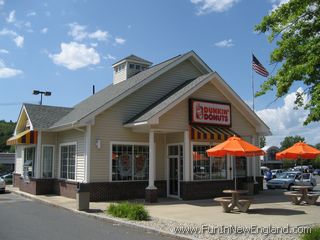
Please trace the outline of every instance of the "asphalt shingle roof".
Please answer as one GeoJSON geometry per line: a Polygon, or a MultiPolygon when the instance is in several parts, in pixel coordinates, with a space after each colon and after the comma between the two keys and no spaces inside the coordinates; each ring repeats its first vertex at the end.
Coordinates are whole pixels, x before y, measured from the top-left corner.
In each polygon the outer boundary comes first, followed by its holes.
{"type": "Polygon", "coordinates": [[[133,118],[127,122],[127,124],[131,123],[135,123],[147,121],[148,120],[155,115],[167,107],[168,105],[182,97],[185,94],[195,87],[203,81],[210,77],[215,73],[208,73],[197,78],[187,81],[169,93],[161,99],[155,103],[150,106],[142,112],[138,114],[133,118]]]}
{"type": "Polygon", "coordinates": [[[141,72],[122,82],[116,84],[112,84],[86,99],[78,104],[74,106],[73,110],[65,116],[51,126],[53,128],[70,124],[77,122],[91,113],[102,107],[106,104],[117,98],[120,98],[122,94],[123,94],[130,89],[137,86],[142,86],[144,82],[147,78],[151,76],[165,67],[176,61],[180,58],[186,54],[182,55],[179,55],[175,57],[153,66],[141,72]]]}
{"type": "Polygon", "coordinates": [[[68,114],[68,113],[72,111],[72,108],[63,107],[51,106],[41,105],[29,104],[25,103],[24,105],[26,109],[28,115],[32,124],[35,129],[46,129],[48,128],[64,116],[68,114]]]}

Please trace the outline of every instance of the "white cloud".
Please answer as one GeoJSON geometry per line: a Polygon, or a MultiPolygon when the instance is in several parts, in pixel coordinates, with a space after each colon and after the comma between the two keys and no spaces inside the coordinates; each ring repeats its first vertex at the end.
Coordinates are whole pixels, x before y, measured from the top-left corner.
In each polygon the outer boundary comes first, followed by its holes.
{"type": "Polygon", "coordinates": [[[0,49],[0,53],[4,54],[8,54],[10,52],[8,50],[4,49],[0,49]]]}
{"type": "Polygon", "coordinates": [[[21,70],[12,68],[6,67],[2,60],[0,60],[0,78],[7,78],[14,77],[23,73],[21,70]]]}
{"type": "MultiPolygon", "coordinates": [[[[280,143],[286,136],[299,135],[306,138],[307,143],[314,144],[320,142],[320,135],[314,133],[320,132],[320,128],[319,124],[314,123],[304,126],[303,123],[306,118],[309,112],[303,109],[294,110],[295,105],[294,103],[296,96],[296,92],[292,92],[284,98],[284,105],[280,107],[276,108],[262,109],[264,110],[257,111],[258,116],[271,128],[273,135],[267,138],[267,145],[276,145],[280,146],[280,143]]],[[[302,88],[300,88],[296,91],[302,92],[302,88]]],[[[305,103],[307,101],[305,96],[305,103]]]]}
{"type": "Polygon", "coordinates": [[[64,66],[70,70],[76,70],[80,68],[86,67],[90,65],[94,65],[99,63],[100,61],[100,57],[98,53],[96,52],[94,48],[90,48],[83,44],[80,44],[75,42],[71,42],[69,43],[61,43],[61,52],[57,54],[50,54],[49,56],[53,61],[55,64],[64,66]]]}
{"type": "Polygon", "coordinates": [[[6,3],[5,2],[4,0],[0,0],[0,6],[2,6],[6,3]]]}
{"type": "Polygon", "coordinates": [[[87,26],[78,24],[79,23],[74,22],[69,24],[70,29],[68,33],[68,35],[72,36],[74,40],[79,41],[81,41],[87,38],[92,39],[94,39],[100,41],[106,41],[109,36],[109,33],[106,31],[98,30],[94,32],[88,32],[87,30],[87,26]]]}
{"type": "Polygon", "coordinates": [[[14,10],[10,12],[8,17],[6,19],[7,22],[10,23],[14,23],[16,21],[15,14],[15,10],[14,10]]]}
{"type": "Polygon", "coordinates": [[[9,30],[5,28],[0,31],[0,36],[13,36],[13,37],[17,36],[17,33],[11,30],[9,30]]]}
{"type": "Polygon", "coordinates": [[[270,1],[272,5],[272,11],[276,10],[277,8],[281,6],[281,5],[286,3],[290,1],[288,0],[270,0],[270,1]]]}
{"type": "Polygon", "coordinates": [[[88,34],[88,36],[89,38],[98,40],[99,41],[106,41],[109,36],[108,32],[106,31],[96,30],[98,31],[88,34]]]}
{"type": "Polygon", "coordinates": [[[17,34],[15,31],[9,30],[5,28],[0,31],[0,36],[7,36],[12,37],[13,40],[17,47],[23,47],[24,41],[24,37],[17,34]]]}
{"type": "Polygon", "coordinates": [[[19,35],[20,36],[18,36],[13,39],[17,47],[22,48],[24,44],[24,37],[19,35]]]}
{"type": "Polygon", "coordinates": [[[231,39],[226,39],[215,43],[214,45],[217,47],[222,48],[226,48],[233,47],[234,45],[233,40],[231,39]]]}
{"type": "Polygon", "coordinates": [[[36,16],[36,12],[33,11],[26,14],[28,15],[25,16],[29,17],[36,16]]]}
{"type": "Polygon", "coordinates": [[[207,14],[213,12],[223,12],[229,10],[233,5],[239,1],[240,0],[191,0],[191,3],[195,4],[197,7],[197,15],[202,15],[207,14]]]}
{"type": "Polygon", "coordinates": [[[75,22],[70,24],[69,23],[70,31],[69,30],[68,35],[72,36],[74,40],[81,41],[85,38],[87,37],[88,33],[85,31],[87,27],[83,25],[79,25],[79,24],[75,22]]]}
{"type": "Polygon", "coordinates": [[[48,32],[48,28],[44,27],[46,28],[41,29],[41,33],[46,34],[48,32]]]}
{"type": "Polygon", "coordinates": [[[116,57],[110,54],[106,54],[108,55],[104,57],[104,59],[109,60],[115,60],[116,58],[116,57]]]}
{"type": "Polygon", "coordinates": [[[115,44],[117,44],[121,45],[125,44],[126,40],[125,39],[120,37],[116,37],[115,40],[115,44]]]}

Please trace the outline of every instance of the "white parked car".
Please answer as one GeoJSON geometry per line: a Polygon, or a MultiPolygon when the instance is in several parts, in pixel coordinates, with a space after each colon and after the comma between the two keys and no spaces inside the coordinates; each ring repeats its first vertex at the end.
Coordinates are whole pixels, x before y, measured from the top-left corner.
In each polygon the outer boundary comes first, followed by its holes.
{"type": "Polygon", "coordinates": [[[5,189],[6,185],[4,180],[0,177],[0,192],[3,193],[5,192],[5,189]]]}

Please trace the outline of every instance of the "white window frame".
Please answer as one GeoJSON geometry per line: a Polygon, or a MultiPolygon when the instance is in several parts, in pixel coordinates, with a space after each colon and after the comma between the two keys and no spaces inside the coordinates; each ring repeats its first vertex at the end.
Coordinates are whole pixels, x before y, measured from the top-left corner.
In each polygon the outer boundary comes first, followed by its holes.
{"type": "Polygon", "coordinates": [[[76,182],[77,180],[77,152],[78,148],[77,146],[77,142],[66,142],[68,143],[63,143],[59,144],[59,165],[58,163],[59,168],[58,170],[59,172],[58,177],[59,175],[58,179],[63,180],[71,181],[72,182],[76,182]],[[68,146],[70,145],[75,145],[75,179],[62,178],[61,175],[61,147],[64,146],[68,146]]]}
{"type": "Polygon", "coordinates": [[[37,155],[36,150],[36,144],[29,144],[31,145],[24,146],[22,149],[22,170],[21,175],[24,179],[24,171],[25,155],[25,149],[28,148],[35,148],[35,158],[33,164],[35,164],[36,158],[36,153],[37,155]]]}
{"type": "Polygon", "coordinates": [[[52,177],[50,178],[54,178],[54,174],[55,158],[55,145],[51,144],[44,144],[42,145],[41,156],[41,176],[44,177],[43,174],[43,167],[44,163],[43,165],[44,149],[46,147],[51,147],[53,148],[52,161],[52,177]]]}
{"type": "Polygon", "coordinates": [[[180,182],[184,180],[180,180],[180,170],[181,166],[180,161],[180,156],[179,154],[180,150],[178,149],[178,155],[169,155],[169,147],[172,146],[178,146],[178,148],[181,146],[182,146],[182,154],[183,158],[185,157],[184,154],[184,142],[181,142],[177,143],[170,143],[166,145],[166,150],[167,162],[166,160],[167,168],[166,166],[167,174],[167,196],[180,199],[180,182]],[[171,156],[178,157],[178,193],[175,197],[175,195],[170,195],[169,192],[170,174],[169,167],[170,169],[169,158],[171,156]]]}
{"type": "MultiPolygon", "coordinates": [[[[150,149],[149,143],[147,142],[135,142],[117,141],[110,141],[110,146],[109,151],[110,149],[109,156],[109,160],[110,158],[109,165],[109,181],[112,182],[126,182],[143,181],[149,181],[147,180],[116,180],[112,180],[112,146],[115,145],[129,145],[133,146],[137,145],[144,146],[148,146],[150,149]]],[[[149,158],[148,162],[150,160],[149,158]]],[[[149,157],[150,159],[150,156],[149,157]]]]}
{"type": "MultiPolygon", "coordinates": [[[[191,164],[191,181],[201,182],[202,181],[216,181],[229,180],[230,178],[228,173],[228,169],[230,158],[231,157],[226,156],[226,162],[227,174],[226,179],[211,179],[211,175],[209,179],[194,180],[194,176],[193,167],[194,167],[193,160],[193,154],[192,156],[193,150],[193,146],[200,145],[213,146],[219,144],[219,143],[201,142],[196,142],[192,141],[191,144],[190,154],[191,164]]],[[[211,156],[210,158],[210,165],[211,163],[211,156]]],[[[211,169],[210,172],[211,174],[211,169]]]]}

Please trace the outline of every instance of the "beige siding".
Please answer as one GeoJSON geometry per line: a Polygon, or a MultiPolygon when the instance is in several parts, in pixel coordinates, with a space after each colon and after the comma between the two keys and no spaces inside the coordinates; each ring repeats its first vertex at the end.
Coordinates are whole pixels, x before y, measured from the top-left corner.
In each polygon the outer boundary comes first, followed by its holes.
{"type": "Polygon", "coordinates": [[[57,140],[57,133],[46,132],[42,132],[42,137],[41,141],[43,145],[44,144],[55,145],[57,140]]]}
{"type": "Polygon", "coordinates": [[[57,144],[55,156],[54,168],[55,177],[58,178],[60,174],[59,172],[59,168],[60,162],[59,164],[60,157],[59,152],[60,154],[60,144],[67,143],[76,142],[77,147],[76,164],[76,181],[83,181],[85,178],[85,133],[81,131],[77,130],[67,130],[69,131],[65,131],[57,133],[57,144]]]}
{"type": "MultiPolygon", "coordinates": [[[[135,142],[143,142],[148,143],[150,137],[145,133],[136,133],[129,129],[123,127],[123,124],[169,92],[187,80],[194,78],[201,75],[198,69],[194,67],[190,61],[185,61],[171,70],[157,78],[124,99],[111,108],[96,117],[95,124],[92,129],[91,144],[91,161],[90,174],[92,182],[109,181],[110,179],[111,164],[110,153],[110,145],[112,141],[135,142]],[[97,150],[95,143],[97,139],[101,140],[101,148],[97,150]]],[[[164,174],[160,172],[158,172],[160,179],[164,174]]],[[[159,158],[163,158],[160,155],[159,158]]]]}
{"type": "Polygon", "coordinates": [[[166,134],[166,143],[169,144],[178,143],[182,143],[183,145],[184,141],[184,133],[182,132],[178,132],[176,133],[172,133],[166,134]]]}
{"type": "Polygon", "coordinates": [[[15,165],[15,173],[19,174],[23,174],[23,146],[19,145],[17,145],[16,148],[15,165]]]}

